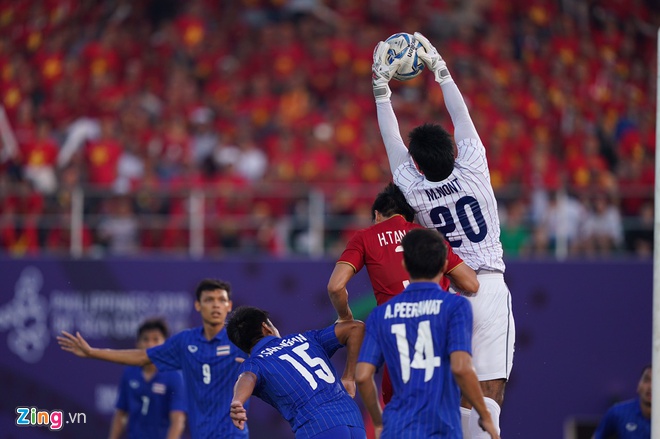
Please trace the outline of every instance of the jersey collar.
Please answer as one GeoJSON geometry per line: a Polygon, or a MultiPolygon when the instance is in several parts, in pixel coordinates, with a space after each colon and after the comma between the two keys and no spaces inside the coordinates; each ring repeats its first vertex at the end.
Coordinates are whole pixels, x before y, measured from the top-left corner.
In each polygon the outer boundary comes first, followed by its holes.
{"type": "Polygon", "coordinates": [[[279,339],[279,337],[271,336],[265,336],[255,344],[251,351],[250,357],[253,354],[251,353],[260,351],[262,348],[273,340],[279,339]]]}
{"type": "Polygon", "coordinates": [[[209,343],[215,340],[218,341],[222,341],[221,335],[225,329],[223,326],[223,329],[216,334],[213,339],[210,340],[206,339],[204,332],[204,327],[202,326],[198,328],[197,329],[197,333],[198,339],[205,342],[209,342],[209,343]]]}
{"type": "Polygon", "coordinates": [[[408,222],[402,214],[395,214],[390,217],[384,220],[380,223],[378,224],[383,224],[398,217],[399,218],[405,222],[408,222]]]}
{"type": "Polygon", "coordinates": [[[434,288],[438,290],[441,290],[440,286],[437,283],[433,282],[413,282],[408,285],[404,291],[408,292],[412,291],[433,289],[434,288]]]}

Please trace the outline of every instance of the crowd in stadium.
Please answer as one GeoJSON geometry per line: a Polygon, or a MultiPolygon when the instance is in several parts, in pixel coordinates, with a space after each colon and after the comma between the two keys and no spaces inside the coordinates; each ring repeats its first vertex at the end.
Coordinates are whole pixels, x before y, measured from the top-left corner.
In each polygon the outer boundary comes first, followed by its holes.
{"type": "MultiPolygon", "coordinates": [[[[391,178],[376,119],[370,80],[373,46],[393,33],[421,31],[432,40],[449,65],[487,149],[492,181],[500,206],[505,257],[561,255],[595,256],[628,253],[650,258],[652,251],[657,29],[660,24],[660,6],[648,0],[521,1],[352,0],[246,0],[224,1],[126,0],[102,1],[46,0],[42,2],[4,2],[0,3],[0,93],[7,123],[0,124],[3,146],[0,156],[0,250],[16,255],[68,250],[74,188],[85,190],[83,247],[119,254],[188,247],[188,195],[191,189],[204,190],[205,244],[207,252],[247,251],[280,255],[296,251],[297,218],[303,224],[307,189],[324,192],[327,213],[345,218],[340,232],[328,233],[325,251],[340,249],[350,231],[369,225],[371,200],[391,178]],[[288,226],[283,240],[281,222],[286,217],[288,226]]],[[[451,126],[440,93],[429,73],[409,81],[392,83],[393,99],[403,134],[424,121],[451,126]]]]}

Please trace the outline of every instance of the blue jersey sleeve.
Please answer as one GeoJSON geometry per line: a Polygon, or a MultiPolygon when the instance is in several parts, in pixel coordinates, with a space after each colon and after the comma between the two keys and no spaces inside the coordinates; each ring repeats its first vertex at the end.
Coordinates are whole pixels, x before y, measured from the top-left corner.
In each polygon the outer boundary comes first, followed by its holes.
{"type": "Polygon", "coordinates": [[[471,306],[468,300],[461,296],[452,296],[456,301],[456,305],[452,313],[449,321],[448,348],[449,353],[456,351],[466,351],[471,355],[473,316],[471,306]]]}
{"type": "Polygon", "coordinates": [[[336,335],[335,330],[335,326],[334,324],[320,330],[313,330],[307,331],[303,334],[306,338],[314,340],[322,347],[328,356],[328,357],[332,357],[337,350],[343,346],[339,341],[336,335]]]}
{"type": "Polygon", "coordinates": [[[606,413],[600,422],[594,434],[594,439],[607,439],[617,433],[617,422],[615,412],[612,406],[606,413]]]}
{"type": "Polygon", "coordinates": [[[365,334],[358,358],[358,362],[364,362],[372,364],[379,368],[383,364],[384,359],[381,345],[378,338],[378,319],[376,315],[378,307],[372,311],[367,320],[365,334]]]}
{"type": "Polygon", "coordinates": [[[159,371],[163,372],[167,371],[180,370],[182,355],[181,345],[184,335],[183,331],[166,340],[163,344],[147,349],[147,354],[152,363],[156,366],[159,371]]]}
{"type": "Polygon", "coordinates": [[[245,372],[249,372],[253,373],[256,377],[255,390],[254,388],[253,394],[257,397],[260,393],[259,391],[263,382],[262,378],[263,374],[262,373],[259,364],[255,361],[253,361],[249,358],[241,364],[238,372],[238,376],[245,372]]]}
{"type": "Polygon", "coordinates": [[[128,396],[128,384],[129,386],[128,368],[125,368],[120,381],[118,392],[118,396],[115,408],[127,412],[129,411],[128,396]]]}
{"type": "Polygon", "coordinates": [[[180,371],[175,371],[171,373],[170,392],[170,411],[182,411],[186,412],[188,409],[186,391],[182,375],[180,371]]]}
{"type": "Polygon", "coordinates": [[[250,372],[254,374],[259,378],[260,375],[259,368],[258,364],[257,364],[249,358],[242,363],[241,364],[238,371],[238,375],[239,375],[245,372],[250,372]]]}

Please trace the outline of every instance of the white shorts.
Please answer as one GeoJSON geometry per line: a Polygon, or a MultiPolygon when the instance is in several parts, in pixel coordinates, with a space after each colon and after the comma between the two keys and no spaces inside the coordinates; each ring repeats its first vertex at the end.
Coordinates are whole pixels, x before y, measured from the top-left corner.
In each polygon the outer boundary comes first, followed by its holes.
{"type": "Polygon", "coordinates": [[[479,381],[485,381],[504,378],[508,380],[512,368],[515,338],[515,325],[512,310],[510,292],[504,280],[503,274],[495,272],[489,272],[476,275],[480,283],[477,294],[468,298],[472,304],[473,321],[472,359],[479,381]]]}

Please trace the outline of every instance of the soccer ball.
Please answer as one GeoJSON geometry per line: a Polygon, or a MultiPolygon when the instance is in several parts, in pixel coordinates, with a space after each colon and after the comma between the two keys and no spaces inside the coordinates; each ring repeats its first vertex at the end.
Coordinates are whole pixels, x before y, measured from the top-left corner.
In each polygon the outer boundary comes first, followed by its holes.
{"type": "Polygon", "coordinates": [[[398,80],[403,81],[409,80],[419,75],[424,69],[425,65],[418,55],[418,51],[424,49],[420,42],[416,40],[413,35],[406,33],[397,33],[387,38],[385,42],[389,44],[391,48],[388,51],[387,62],[390,63],[396,59],[403,58],[402,62],[395,73],[393,77],[398,80]],[[410,50],[409,45],[415,39],[414,49],[410,50]]]}

